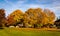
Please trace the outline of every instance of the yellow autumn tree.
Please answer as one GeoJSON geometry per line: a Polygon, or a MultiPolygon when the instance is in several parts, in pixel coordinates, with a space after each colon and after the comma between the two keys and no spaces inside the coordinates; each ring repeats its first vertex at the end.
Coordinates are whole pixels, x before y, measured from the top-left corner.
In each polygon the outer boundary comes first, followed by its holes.
{"type": "Polygon", "coordinates": [[[49,24],[53,24],[55,19],[55,14],[51,11],[47,9],[42,10],[41,8],[31,8],[26,11],[25,12],[24,14],[21,10],[16,10],[12,13],[9,15],[7,21],[8,19],[8,24],[12,24],[13,25],[17,23],[23,23],[23,26],[26,27],[39,27],[43,25],[49,24]]]}
{"type": "Polygon", "coordinates": [[[25,12],[24,16],[23,20],[24,18],[24,22],[25,26],[31,25],[30,26],[35,24],[38,25],[44,25],[49,24],[53,24],[53,22],[55,19],[55,14],[49,10],[48,11],[46,10],[42,10],[41,8],[37,8],[33,9],[35,8],[31,8],[29,9],[25,12]]]}
{"type": "Polygon", "coordinates": [[[44,13],[46,14],[48,21],[49,24],[53,24],[55,19],[55,15],[52,11],[48,9],[44,9],[44,13]]]}
{"type": "Polygon", "coordinates": [[[31,8],[27,10],[24,15],[24,22],[26,26],[30,25],[31,26],[35,24],[37,25],[38,24],[42,24],[43,16],[44,18],[43,12],[41,8],[37,8],[35,9],[31,8]]]}
{"type": "Polygon", "coordinates": [[[13,25],[19,22],[21,23],[21,19],[23,18],[23,12],[20,10],[15,10],[14,12],[9,15],[7,21],[8,19],[8,24],[13,25]],[[10,23],[9,24],[9,22],[10,22],[10,23]]]}

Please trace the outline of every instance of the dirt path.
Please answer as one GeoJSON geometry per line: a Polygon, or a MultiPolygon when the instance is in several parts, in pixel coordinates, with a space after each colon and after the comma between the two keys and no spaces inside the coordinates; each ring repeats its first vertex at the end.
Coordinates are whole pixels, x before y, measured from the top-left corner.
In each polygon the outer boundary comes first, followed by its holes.
{"type": "Polygon", "coordinates": [[[11,29],[20,30],[40,30],[38,31],[42,30],[46,30],[50,31],[59,30],[60,32],[60,29],[52,28],[38,28],[40,29],[36,28],[13,28],[11,29]]]}

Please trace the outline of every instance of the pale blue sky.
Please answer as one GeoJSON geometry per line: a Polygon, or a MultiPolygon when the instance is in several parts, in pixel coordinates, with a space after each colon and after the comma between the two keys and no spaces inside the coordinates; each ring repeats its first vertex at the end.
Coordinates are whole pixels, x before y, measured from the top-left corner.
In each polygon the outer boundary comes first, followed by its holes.
{"type": "Polygon", "coordinates": [[[51,9],[49,10],[55,11],[53,12],[57,15],[55,16],[60,16],[60,0],[0,0],[0,10],[2,8],[6,10],[6,16],[14,11],[14,10],[19,9],[23,11],[25,11],[30,8],[38,8],[38,7],[43,9],[46,8],[51,9]]]}

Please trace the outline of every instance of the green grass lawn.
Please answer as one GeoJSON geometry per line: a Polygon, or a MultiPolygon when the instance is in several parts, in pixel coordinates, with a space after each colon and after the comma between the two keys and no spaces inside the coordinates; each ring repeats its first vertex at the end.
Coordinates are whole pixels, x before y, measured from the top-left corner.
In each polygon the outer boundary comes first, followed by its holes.
{"type": "Polygon", "coordinates": [[[34,30],[26,29],[22,29],[16,28],[18,29],[14,28],[8,28],[4,29],[0,29],[0,36],[60,36],[60,32],[58,31],[51,31],[39,30],[34,30]]]}

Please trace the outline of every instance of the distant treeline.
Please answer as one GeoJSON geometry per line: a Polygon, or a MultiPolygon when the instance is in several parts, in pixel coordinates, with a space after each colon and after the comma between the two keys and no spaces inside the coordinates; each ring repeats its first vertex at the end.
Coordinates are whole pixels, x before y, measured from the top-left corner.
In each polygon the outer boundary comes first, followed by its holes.
{"type": "Polygon", "coordinates": [[[59,28],[60,26],[59,25],[59,21],[54,19],[56,18],[54,17],[56,17],[53,11],[49,10],[50,9],[46,9],[42,10],[41,8],[37,8],[33,9],[35,8],[31,8],[26,11],[25,12],[24,14],[21,10],[18,9],[12,12],[11,14],[6,17],[5,16],[5,10],[4,9],[0,9],[0,27],[4,27],[15,26],[15,27],[18,26],[22,28],[45,28],[43,27],[50,28],[54,28],[58,26],[59,28]],[[58,25],[57,26],[57,24],[58,24],[58,25]]]}

